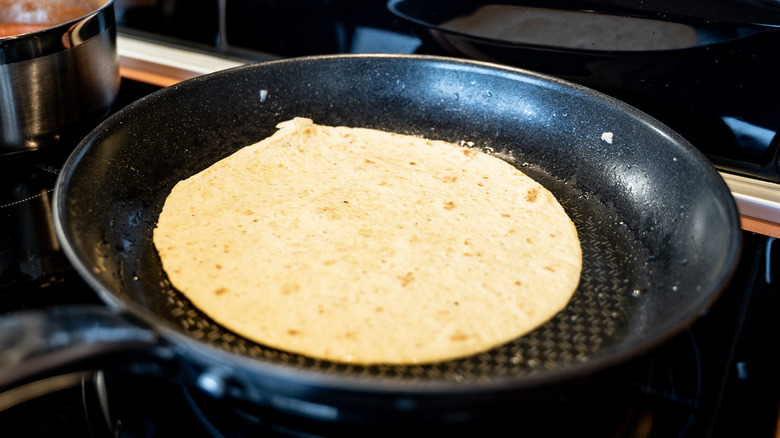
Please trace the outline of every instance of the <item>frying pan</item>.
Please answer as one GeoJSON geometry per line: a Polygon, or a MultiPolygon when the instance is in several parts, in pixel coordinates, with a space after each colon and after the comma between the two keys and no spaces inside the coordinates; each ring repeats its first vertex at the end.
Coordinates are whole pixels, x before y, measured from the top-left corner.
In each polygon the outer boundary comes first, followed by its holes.
{"type": "Polygon", "coordinates": [[[403,418],[419,420],[494,408],[497,403],[522,402],[628,360],[664,342],[703,314],[731,279],[740,249],[739,217],[726,184],[706,159],[675,132],[626,104],[586,88],[553,77],[487,63],[421,55],[335,55],[282,60],[241,67],[189,80],[141,99],[103,122],[77,147],[60,174],[54,197],[55,229],[69,260],[110,309],[81,307],[21,315],[0,322],[0,345],[5,344],[1,358],[0,386],[30,378],[34,371],[97,357],[102,353],[128,351],[131,359],[166,364],[167,375],[231,402],[268,407],[317,420],[360,423],[403,418]],[[322,124],[369,127],[457,142],[473,141],[477,147],[511,156],[510,161],[551,190],[558,197],[580,232],[584,257],[582,280],[568,307],[534,332],[483,354],[429,365],[358,366],[316,360],[255,344],[220,327],[195,308],[168,283],[150,237],[163,203],[174,184],[237,150],[272,134],[277,123],[296,116],[309,117],[322,124]]]}

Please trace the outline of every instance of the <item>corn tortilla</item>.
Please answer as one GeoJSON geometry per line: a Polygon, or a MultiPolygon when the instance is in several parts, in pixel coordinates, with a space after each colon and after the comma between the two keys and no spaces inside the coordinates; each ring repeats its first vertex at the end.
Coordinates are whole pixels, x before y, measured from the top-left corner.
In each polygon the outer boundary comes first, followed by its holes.
{"type": "Polygon", "coordinates": [[[165,271],[174,287],[216,322],[242,336],[266,346],[329,361],[365,364],[400,364],[427,363],[472,355],[512,340],[538,327],[565,307],[578,285],[583,258],[575,226],[549,191],[505,161],[472,148],[417,137],[361,128],[323,126],[301,117],[279,124],[275,135],[238,151],[194,176],[179,182],[165,201],[153,238],[165,271]]]}

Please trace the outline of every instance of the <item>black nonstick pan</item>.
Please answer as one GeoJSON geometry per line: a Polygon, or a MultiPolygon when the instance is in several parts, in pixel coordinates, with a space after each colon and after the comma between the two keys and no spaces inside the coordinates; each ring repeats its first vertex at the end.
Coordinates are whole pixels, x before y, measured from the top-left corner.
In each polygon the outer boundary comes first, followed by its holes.
{"type": "Polygon", "coordinates": [[[109,352],[131,350],[150,363],[165,362],[167,375],[225,400],[275,409],[322,421],[365,422],[405,418],[430,419],[451,414],[490,410],[495,404],[533,399],[534,395],[612,367],[651,349],[689,325],[710,306],[731,278],[740,250],[739,216],[728,188],[707,160],[679,136],[648,116],[612,98],[568,82],[522,70],[473,61],[417,55],[338,55],[277,61],[242,67],[186,81],[148,96],[107,119],[80,144],[68,160],[58,180],[54,199],[55,229],[68,258],[111,309],[78,307],[42,314],[23,314],[3,320],[0,386],[28,378],[36,371],[109,352]],[[152,229],[172,185],[246,145],[273,134],[277,123],[296,116],[308,117],[321,124],[367,127],[466,143],[510,157],[512,162],[556,194],[578,228],[585,257],[580,286],[566,309],[532,333],[486,353],[431,365],[399,366],[363,366],[328,363],[264,347],[241,338],[210,321],[168,283],[151,240],[152,229]]]}

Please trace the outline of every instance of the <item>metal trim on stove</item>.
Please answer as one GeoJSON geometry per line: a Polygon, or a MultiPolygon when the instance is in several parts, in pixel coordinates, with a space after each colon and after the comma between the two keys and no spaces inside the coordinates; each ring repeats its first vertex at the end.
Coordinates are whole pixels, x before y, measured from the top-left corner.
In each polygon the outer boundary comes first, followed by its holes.
{"type": "Polygon", "coordinates": [[[246,64],[251,60],[229,58],[225,56],[219,56],[187,48],[153,42],[138,37],[121,34],[117,36],[117,45],[120,62],[120,71],[124,77],[165,87],[189,79],[202,75],[246,64]]]}
{"type": "Polygon", "coordinates": [[[780,184],[734,174],[728,173],[721,171],[720,173],[728,186],[736,201],[740,214],[744,217],[751,218],[766,222],[776,226],[780,225],[780,184]]]}

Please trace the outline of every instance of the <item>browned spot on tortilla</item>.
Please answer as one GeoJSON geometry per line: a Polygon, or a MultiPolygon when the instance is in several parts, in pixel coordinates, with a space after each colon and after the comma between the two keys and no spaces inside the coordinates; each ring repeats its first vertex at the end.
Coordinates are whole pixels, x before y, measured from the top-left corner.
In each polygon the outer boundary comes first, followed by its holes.
{"type": "Polygon", "coordinates": [[[325,217],[332,220],[337,220],[341,218],[341,214],[334,208],[332,207],[326,206],[318,209],[319,212],[325,217]]]}
{"type": "Polygon", "coordinates": [[[412,272],[409,272],[405,274],[406,275],[396,277],[401,281],[401,287],[405,287],[413,281],[414,281],[414,276],[412,272]]]}
{"type": "Polygon", "coordinates": [[[375,164],[375,162],[371,160],[367,159],[364,159],[364,163],[367,164],[375,164]]]}
{"type": "Polygon", "coordinates": [[[415,165],[418,163],[414,162],[409,162],[409,165],[415,165]]]}
{"type": "Polygon", "coordinates": [[[556,272],[556,270],[552,267],[548,266],[544,266],[543,269],[544,269],[551,272],[556,272]]]}
{"type": "Polygon", "coordinates": [[[539,189],[537,187],[530,189],[527,193],[525,199],[528,202],[535,202],[537,199],[539,195],[539,189]]]}
{"type": "Polygon", "coordinates": [[[522,282],[519,280],[518,280],[513,283],[517,286],[522,286],[522,282]]]}
{"type": "Polygon", "coordinates": [[[446,201],[444,204],[444,209],[449,210],[451,210],[455,208],[456,207],[453,201],[446,201]]]}
{"type": "Polygon", "coordinates": [[[463,149],[463,154],[468,157],[470,157],[475,156],[478,152],[477,150],[466,148],[463,149]]]}
{"type": "Polygon", "coordinates": [[[328,266],[332,265],[336,263],[336,260],[330,259],[323,262],[323,265],[328,266]]]}
{"type": "Polygon", "coordinates": [[[283,283],[280,290],[281,294],[285,295],[289,295],[291,294],[299,291],[301,287],[300,284],[294,283],[283,283]]]}
{"type": "Polygon", "coordinates": [[[287,334],[295,336],[295,335],[299,335],[301,332],[299,330],[293,329],[288,329],[287,332],[287,334]]]}
{"type": "Polygon", "coordinates": [[[455,183],[458,179],[458,177],[453,175],[448,175],[441,178],[441,181],[445,183],[455,183]]]}
{"type": "Polygon", "coordinates": [[[216,269],[220,270],[221,268],[222,270],[222,265],[218,264],[215,265],[216,269]]]}
{"type": "Polygon", "coordinates": [[[221,295],[227,292],[227,290],[225,287],[221,287],[217,289],[213,292],[217,295],[221,295]]]}
{"type": "Polygon", "coordinates": [[[380,313],[384,311],[384,308],[380,306],[376,307],[375,307],[374,311],[377,313],[380,313]]]}
{"type": "Polygon", "coordinates": [[[345,333],[344,336],[347,339],[353,339],[357,338],[357,333],[353,331],[349,331],[345,333]]]}
{"type": "Polygon", "coordinates": [[[527,304],[523,301],[519,301],[517,305],[518,309],[519,309],[526,314],[529,315],[531,314],[531,311],[527,304]]]}
{"type": "Polygon", "coordinates": [[[450,340],[456,342],[461,342],[466,340],[470,337],[468,335],[459,331],[457,331],[452,335],[450,336],[450,340]]]}
{"type": "Polygon", "coordinates": [[[509,214],[503,213],[502,212],[501,216],[507,218],[512,217],[509,214]]]}

